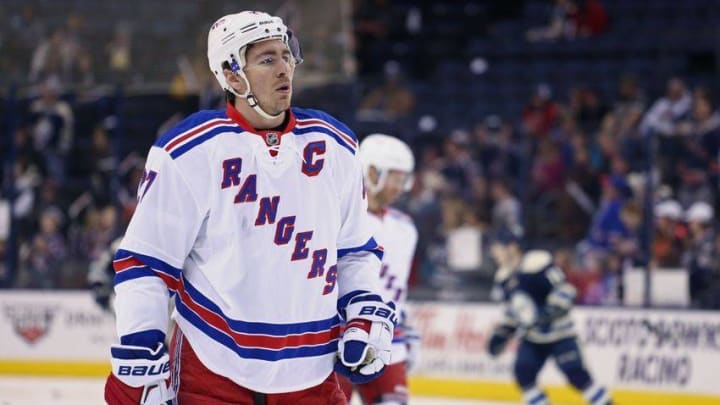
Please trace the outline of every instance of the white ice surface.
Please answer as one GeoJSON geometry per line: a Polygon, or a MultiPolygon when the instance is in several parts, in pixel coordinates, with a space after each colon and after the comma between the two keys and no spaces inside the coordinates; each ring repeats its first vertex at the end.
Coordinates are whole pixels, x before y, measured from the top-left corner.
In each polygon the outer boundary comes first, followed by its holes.
{"type": "MultiPolygon", "coordinates": [[[[0,376],[0,405],[90,405],[103,405],[103,388],[104,380],[95,378],[48,378],[0,376]]],[[[508,403],[446,399],[442,398],[412,397],[408,405],[508,405],[508,403]]],[[[351,405],[360,404],[355,400],[351,405]]]]}

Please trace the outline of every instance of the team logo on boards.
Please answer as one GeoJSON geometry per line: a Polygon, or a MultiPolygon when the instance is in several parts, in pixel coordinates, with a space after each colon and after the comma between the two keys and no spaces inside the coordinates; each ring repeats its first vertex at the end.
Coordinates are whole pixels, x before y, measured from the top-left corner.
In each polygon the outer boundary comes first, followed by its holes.
{"type": "Polygon", "coordinates": [[[56,311],[54,308],[47,306],[40,306],[29,304],[17,304],[15,305],[8,305],[4,306],[4,312],[10,320],[15,333],[29,344],[33,344],[46,335],[48,332],[56,311]]]}

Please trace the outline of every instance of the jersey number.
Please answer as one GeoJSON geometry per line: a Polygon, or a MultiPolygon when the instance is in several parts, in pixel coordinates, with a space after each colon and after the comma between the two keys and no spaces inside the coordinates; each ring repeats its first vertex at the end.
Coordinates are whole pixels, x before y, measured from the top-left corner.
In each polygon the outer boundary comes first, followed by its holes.
{"type": "Polygon", "coordinates": [[[394,288],[393,284],[397,276],[388,274],[388,269],[389,267],[384,263],[381,268],[380,276],[381,280],[386,279],[385,289],[393,293],[393,301],[399,301],[404,289],[402,288],[394,288]]]}
{"type": "Polygon", "coordinates": [[[143,198],[155,180],[158,173],[154,171],[150,170],[145,170],[142,176],[138,186],[137,197],[139,203],[143,198]]]}

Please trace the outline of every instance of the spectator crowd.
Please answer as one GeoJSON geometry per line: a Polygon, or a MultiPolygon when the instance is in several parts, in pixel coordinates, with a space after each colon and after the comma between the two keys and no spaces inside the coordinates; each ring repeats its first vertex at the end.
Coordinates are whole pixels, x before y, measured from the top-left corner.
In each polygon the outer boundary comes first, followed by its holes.
{"type": "MultiPolygon", "coordinates": [[[[720,308],[720,240],[715,213],[720,206],[720,116],[715,88],[693,84],[693,74],[667,75],[663,95],[650,91],[632,69],[617,76],[612,94],[601,90],[590,81],[566,81],[567,91],[543,80],[526,84],[524,101],[515,104],[515,113],[467,114],[453,126],[422,111],[424,101],[417,89],[422,84],[441,87],[428,73],[386,56],[376,43],[392,36],[381,14],[367,11],[392,7],[386,1],[354,1],[356,54],[361,64],[350,111],[337,112],[359,128],[406,128],[399,134],[412,144],[418,160],[415,186],[399,204],[416,220],[420,236],[412,282],[417,291],[441,292],[463,299],[486,299],[495,267],[488,252],[494,234],[507,229],[521,236],[525,246],[549,249],[578,291],[579,304],[616,305],[623,302],[623,272],[637,267],[686,273],[693,307],[720,308]],[[377,70],[363,58],[373,56],[384,61],[377,70]]],[[[101,61],[83,45],[82,16],[71,13],[58,31],[44,28],[30,5],[14,13],[2,35],[13,38],[8,48],[25,56],[26,80],[38,90],[18,102],[20,111],[5,138],[0,199],[0,286],[24,288],[84,288],[88,269],[123,231],[135,207],[135,190],[142,173],[143,157],[155,134],[137,140],[146,150],[119,147],[124,126],[122,113],[105,107],[101,98],[78,96],[108,76],[128,82],[135,76],[133,50],[141,46],[126,25],[113,27],[101,61]],[[91,120],[79,111],[90,106],[96,112],[91,120]]],[[[522,34],[529,45],[599,36],[613,27],[601,2],[556,1],[551,4],[548,25],[541,28],[526,26],[522,34]]],[[[423,36],[423,8],[406,7],[406,36],[423,36]]],[[[201,94],[193,103],[214,106],[218,95],[201,94]]],[[[2,58],[1,70],[16,75],[21,69],[2,58]]],[[[159,118],[166,125],[183,116],[182,110],[159,118]]],[[[298,93],[299,104],[307,93],[298,93]]]]}

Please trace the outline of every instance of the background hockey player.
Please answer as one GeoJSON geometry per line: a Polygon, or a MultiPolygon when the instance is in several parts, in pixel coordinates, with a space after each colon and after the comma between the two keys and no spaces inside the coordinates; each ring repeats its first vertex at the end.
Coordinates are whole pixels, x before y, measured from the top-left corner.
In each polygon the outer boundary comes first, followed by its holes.
{"type": "Polygon", "coordinates": [[[138,205],[114,259],[117,327],[121,343],[112,347],[112,373],[106,382],[105,399],[111,404],[161,404],[175,397],[181,404],[239,403],[244,404],[342,404],[346,402],[332,369],[340,370],[356,381],[367,381],[379,375],[389,361],[393,331],[397,318],[391,305],[385,304],[379,295],[379,269],[382,252],[372,236],[363,189],[362,168],[356,155],[357,139],[347,126],[321,111],[290,108],[294,69],[302,61],[297,39],[279,18],[264,13],[247,11],[222,17],[211,26],[208,39],[209,67],[228,96],[225,110],[201,111],[187,118],[157,140],[150,150],[143,178],[138,190],[138,205]],[[168,350],[165,345],[169,300],[172,296],[176,307],[172,315],[177,324],[168,350]],[[340,338],[340,312],[348,326],[340,338]]]}
{"type": "Polygon", "coordinates": [[[536,385],[537,377],[548,358],[552,357],[573,387],[580,391],[589,405],[610,405],[611,401],[608,390],[594,382],[583,361],[570,313],[576,290],[567,282],[561,270],[555,266],[549,251],[532,250],[523,254],[516,235],[505,229],[497,235],[491,247],[491,253],[498,266],[491,298],[505,303],[504,317],[492,334],[487,348],[492,356],[500,354],[509,340],[517,334],[520,340],[514,367],[514,376],[523,393],[524,403],[532,405],[549,405],[545,392],[536,385]]]}
{"type": "MultiPolygon", "coordinates": [[[[402,312],[401,323],[395,330],[395,336],[393,340],[391,363],[380,377],[370,382],[357,385],[356,388],[365,404],[399,405],[407,403],[407,371],[417,363],[420,343],[420,337],[410,325],[403,311],[408,289],[408,282],[418,236],[416,228],[410,217],[391,206],[403,192],[409,190],[413,183],[414,158],[410,147],[402,141],[389,135],[374,134],[366,137],[360,144],[359,157],[363,165],[368,203],[368,209],[375,224],[374,231],[375,238],[384,249],[380,278],[383,289],[383,300],[396,302],[398,312],[402,312]]],[[[353,384],[346,378],[340,377],[341,384],[349,400],[352,394],[353,384]]]]}
{"type": "Polygon", "coordinates": [[[113,256],[119,246],[121,239],[119,238],[112,241],[109,247],[100,254],[98,258],[92,261],[89,265],[87,280],[96,303],[106,311],[112,311],[113,295],[113,281],[114,277],[113,256]]]}

